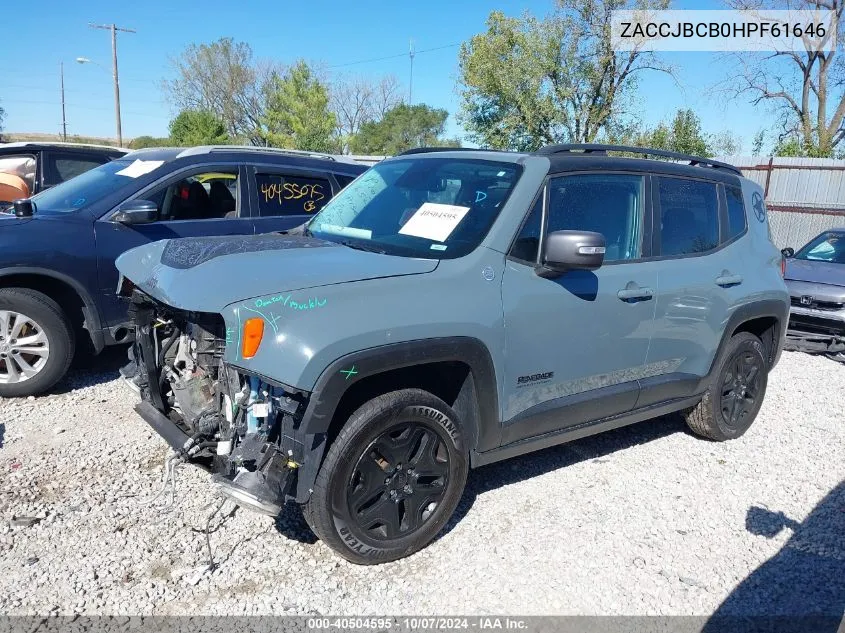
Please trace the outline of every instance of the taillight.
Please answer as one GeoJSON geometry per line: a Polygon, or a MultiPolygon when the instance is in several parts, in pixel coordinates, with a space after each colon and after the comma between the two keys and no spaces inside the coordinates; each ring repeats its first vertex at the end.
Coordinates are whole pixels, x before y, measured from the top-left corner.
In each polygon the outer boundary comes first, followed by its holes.
{"type": "Polygon", "coordinates": [[[785,278],[786,266],[786,259],[782,254],[781,256],[781,261],[780,270],[782,278],[785,278]]]}
{"type": "Polygon", "coordinates": [[[243,358],[248,359],[254,357],[260,345],[263,336],[264,328],[264,320],[260,318],[251,318],[246,321],[243,327],[242,348],[241,350],[243,358]]]}

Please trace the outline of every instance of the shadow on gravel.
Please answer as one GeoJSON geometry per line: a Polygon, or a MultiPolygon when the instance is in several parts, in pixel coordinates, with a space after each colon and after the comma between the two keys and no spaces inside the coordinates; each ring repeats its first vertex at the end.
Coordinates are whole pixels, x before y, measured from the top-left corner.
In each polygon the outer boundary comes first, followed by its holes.
{"type": "Polygon", "coordinates": [[[2,448],[4,444],[5,424],[6,423],[0,423],[0,448],[2,448]]]}
{"type": "Polygon", "coordinates": [[[67,375],[45,395],[55,395],[67,393],[75,389],[91,386],[113,380],[119,377],[118,369],[128,362],[127,353],[128,345],[118,345],[105,348],[99,355],[94,355],[83,350],[75,359],[67,375]]]}
{"type": "Polygon", "coordinates": [[[746,529],[754,535],[772,538],[787,527],[794,534],[778,553],[751,573],[724,601],[710,619],[704,629],[706,633],[734,630],[738,620],[744,620],[749,627],[741,630],[813,631],[820,633],[835,633],[844,622],[843,615],[845,611],[845,480],[820,502],[803,522],[794,521],[781,513],[758,507],[749,508],[746,519],[746,529]]]}
{"type": "Polygon", "coordinates": [[[602,458],[620,450],[655,440],[688,429],[680,414],[671,414],[652,420],[632,425],[506,460],[476,469],[470,470],[464,494],[453,515],[437,538],[441,537],[448,533],[466,516],[479,494],[585,461],[594,460],[601,464],[602,458]]]}
{"type": "Polygon", "coordinates": [[[312,544],[316,543],[318,539],[311,530],[304,518],[301,507],[295,503],[289,503],[285,507],[282,513],[275,519],[275,527],[279,534],[289,539],[306,544],[312,544]]]}

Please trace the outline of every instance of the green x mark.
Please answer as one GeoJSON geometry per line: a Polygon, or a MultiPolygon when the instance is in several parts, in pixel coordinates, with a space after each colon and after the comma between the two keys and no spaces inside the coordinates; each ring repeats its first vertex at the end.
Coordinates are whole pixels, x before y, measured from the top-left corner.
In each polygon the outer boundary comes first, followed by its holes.
{"type": "Polygon", "coordinates": [[[358,372],[355,367],[354,364],[351,368],[351,369],[346,370],[342,370],[339,372],[346,375],[346,380],[347,380],[351,377],[358,374],[358,372]]]}

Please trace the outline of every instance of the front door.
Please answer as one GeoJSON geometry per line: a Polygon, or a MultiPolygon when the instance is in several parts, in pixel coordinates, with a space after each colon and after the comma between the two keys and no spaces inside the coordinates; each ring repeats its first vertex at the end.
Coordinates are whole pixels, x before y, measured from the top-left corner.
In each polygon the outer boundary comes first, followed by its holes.
{"type": "Polygon", "coordinates": [[[119,274],[115,266],[115,259],[126,250],[157,240],[199,236],[251,235],[254,231],[247,205],[240,202],[246,199],[242,169],[236,166],[205,166],[184,171],[155,184],[135,195],[133,199],[151,200],[157,204],[159,211],[159,220],[148,224],[125,225],[110,220],[111,212],[95,223],[99,287],[104,321],[110,326],[121,324],[126,320],[127,301],[115,294],[119,274]]]}
{"type": "Polygon", "coordinates": [[[542,222],[542,205],[538,202],[514,243],[503,278],[502,290],[506,343],[506,355],[503,444],[585,423],[627,411],[635,406],[652,331],[657,287],[657,262],[643,261],[648,212],[646,180],[642,175],[620,174],[580,174],[550,178],[545,196],[546,220],[542,222]],[[596,271],[570,271],[549,279],[536,274],[537,251],[545,233],[559,230],[585,230],[601,232],[607,241],[605,263],[596,271]]]}

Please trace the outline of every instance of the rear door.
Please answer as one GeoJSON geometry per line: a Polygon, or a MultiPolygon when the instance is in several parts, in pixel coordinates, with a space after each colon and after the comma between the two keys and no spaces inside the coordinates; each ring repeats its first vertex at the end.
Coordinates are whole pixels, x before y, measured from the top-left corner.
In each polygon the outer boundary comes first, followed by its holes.
{"type": "Polygon", "coordinates": [[[339,188],[333,176],[325,172],[318,172],[278,166],[257,165],[250,168],[251,195],[255,233],[264,233],[287,230],[303,224],[324,207],[339,188]]]}
{"type": "Polygon", "coordinates": [[[537,204],[515,240],[503,275],[502,290],[506,343],[505,390],[503,444],[626,412],[635,406],[652,331],[657,283],[657,263],[648,261],[650,216],[646,175],[601,173],[558,176],[549,179],[544,222],[541,203],[537,204]],[[603,233],[607,246],[605,263],[595,271],[573,270],[551,278],[538,275],[534,267],[544,235],[557,230],[588,230],[603,233]]]}
{"type": "Polygon", "coordinates": [[[235,165],[215,165],[211,164],[184,169],[163,179],[137,193],[131,198],[154,201],[159,208],[159,221],[147,224],[126,225],[111,221],[113,210],[94,223],[97,244],[99,286],[107,322],[111,325],[125,320],[126,301],[115,295],[119,274],[114,264],[115,259],[128,249],[157,240],[199,236],[245,235],[254,233],[247,205],[243,203],[247,196],[245,184],[245,168],[235,165]]]}
{"type": "Polygon", "coordinates": [[[655,331],[649,350],[648,363],[660,371],[644,383],[640,407],[662,400],[692,395],[700,377],[707,374],[722,336],[725,323],[732,310],[742,301],[747,291],[742,285],[748,272],[742,242],[737,239],[747,231],[741,190],[708,180],[654,175],[654,204],[655,212],[653,252],[660,263],[655,331]]]}

